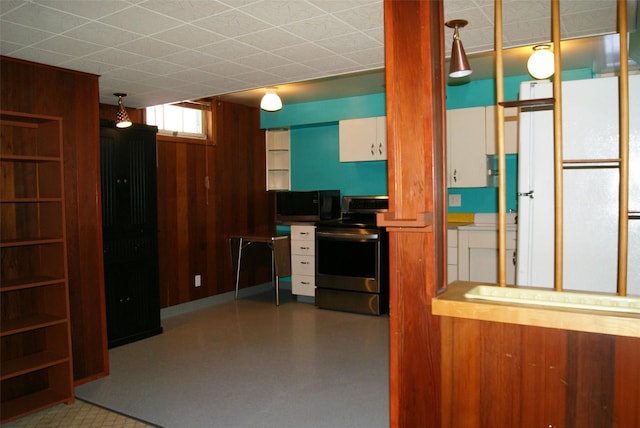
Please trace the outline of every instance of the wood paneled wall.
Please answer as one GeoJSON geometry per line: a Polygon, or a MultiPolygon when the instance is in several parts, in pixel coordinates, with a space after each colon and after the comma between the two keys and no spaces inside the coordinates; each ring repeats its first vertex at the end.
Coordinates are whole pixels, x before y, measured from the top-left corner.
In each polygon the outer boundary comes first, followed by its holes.
{"type": "MultiPolygon", "coordinates": [[[[210,145],[196,144],[169,138],[158,137],[158,200],[161,306],[167,307],[234,290],[235,278],[232,269],[228,239],[231,233],[274,229],[274,196],[265,190],[266,158],[264,143],[264,131],[260,129],[259,109],[214,100],[212,112],[214,134],[210,145]],[[202,275],[202,287],[193,286],[196,273],[202,275]],[[210,185],[207,189],[206,176],[210,185]]],[[[270,270],[263,268],[242,273],[241,287],[270,281],[270,270]]]]}
{"type": "Polygon", "coordinates": [[[108,374],[108,361],[106,337],[106,318],[104,306],[99,162],[98,76],[28,62],[5,57],[0,57],[0,106],[6,110],[62,117],[65,193],[66,229],[67,239],[74,377],[75,383],[82,383],[108,374]]]}
{"type": "Polygon", "coordinates": [[[554,427],[559,428],[640,427],[640,339],[454,318],[443,318],[441,322],[443,391],[442,426],[466,428],[483,427],[554,427]]]}

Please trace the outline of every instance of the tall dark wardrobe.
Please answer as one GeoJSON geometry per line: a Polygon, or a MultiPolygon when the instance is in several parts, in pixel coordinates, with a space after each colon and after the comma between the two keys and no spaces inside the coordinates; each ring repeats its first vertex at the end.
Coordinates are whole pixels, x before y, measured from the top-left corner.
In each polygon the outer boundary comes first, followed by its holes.
{"type": "Polygon", "coordinates": [[[108,346],[112,348],[161,333],[158,267],[157,182],[156,137],[157,127],[139,124],[123,129],[116,128],[112,122],[101,121],[100,150],[103,240],[108,346]]]}

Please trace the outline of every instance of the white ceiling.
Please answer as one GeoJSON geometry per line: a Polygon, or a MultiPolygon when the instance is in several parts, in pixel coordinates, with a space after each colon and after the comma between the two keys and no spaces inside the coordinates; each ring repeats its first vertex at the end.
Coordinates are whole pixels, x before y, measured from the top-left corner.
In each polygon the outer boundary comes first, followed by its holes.
{"type": "MultiPolygon", "coordinates": [[[[114,92],[129,93],[124,103],[132,108],[233,93],[232,99],[251,104],[257,101],[267,86],[277,86],[284,103],[384,91],[383,0],[27,0],[0,0],[0,54],[7,56],[100,75],[100,102],[115,104],[114,92]]],[[[487,78],[492,72],[489,50],[493,50],[493,0],[444,0],[445,19],[465,19],[470,22],[461,32],[461,39],[468,54],[474,71],[472,79],[487,78]]],[[[550,40],[550,0],[503,0],[504,48],[527,46],[550,40]]],[[[616,0],[561,0],[561,36],[563,40],[616,32],[616,0]]],[[[510,68],[510,58],[517,58],[516,65],[531,51],[527,49],[512,49],[510,56],[505,58],[505,65],[510,68]]],[[[634,31],[637,12],[637,0],[628,0],[630,31],[634,31]]],[[[445,28],[446,40],[452,37],[452,29],[445,28]]],[[[446,42],[447,57],[451,45],[446,42]]],[[[592,54],[596,47],[589,45],[592,54]]]]}

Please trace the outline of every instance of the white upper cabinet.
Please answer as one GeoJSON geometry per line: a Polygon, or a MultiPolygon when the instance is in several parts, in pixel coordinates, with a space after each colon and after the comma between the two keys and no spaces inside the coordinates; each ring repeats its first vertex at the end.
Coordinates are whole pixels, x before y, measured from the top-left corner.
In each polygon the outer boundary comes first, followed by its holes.
{"type": "Polygon", "coordinates": [[[358,119],[343,120],[339,122],[339,136],[340,158],[341,162],[387,160],[386,127],[386,116],[377,117],[358,119]]]}
{"type": "Polygon", "coordinates": [[[468,108],[447,110],[447,167],[448,187],[485,187],[487,183],[486,144],[486,126],[485,107],[468,108]]]}
{"type": "MultiPolygon", "coordinates": [[[[518,107],[510,107],[504,109],[504,119],[505,131],[504,135],[505,149],[505,154],[515,154],[518,150],[518,107]]],[[[497,154],[496,116],[496,106],[487,106],[485,111],[486,123],[486,132],[485,136],[486,146],[486,155],[493,155],[497,154]]]]}

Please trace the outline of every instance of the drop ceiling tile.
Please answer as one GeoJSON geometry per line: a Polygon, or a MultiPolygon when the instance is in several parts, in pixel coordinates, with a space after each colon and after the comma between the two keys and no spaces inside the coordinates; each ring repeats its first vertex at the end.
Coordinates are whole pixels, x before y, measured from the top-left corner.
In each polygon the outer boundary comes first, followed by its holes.
{"type": "Polygon", "coordinates": [[[187,70],[188,67],[178,64],[161,60],[154,59],[144,62],[135,64],[129,66],[129,68],[146,72],[158,75],[167,75],[181,71],[187,70]]]}
{"type": "Polygon", "coordinates": [[[340,0],[308,0],[308,3],[312,4],[317,7],[329,13],[335,13],[356,7],[379,4],[380,5],[384,4],[382,0],[352,0],[348,1],[340,0]]]}
{"type": "Polygon", "coordinates": [[[107,1],[89,1],[67,0],[34,0],[35,3],[67,13],[81,16],[90,19],[97,19],[124,9],[131,7],[131,4],[126,2],[109,0],[107,1]]]}
{"type": "MultiPolygon", "coordinates": [[[[185,1],[149,0],[140,3],[140,7],[183,21],[188,22],[224,12],[231,8],[222,2],[213,0],[185,1]]],[[[233,4],[237,3],[237,0],[233,0],[233,4]]]]}
{"type": "Polygon", "coordinates": [[[269,72],[269,71],[258,70],[254,70],[254,71],[247,73],[240,74],[234,77],[241,81],[246,82],[246,88],[253,88],[261,86],[271,86],[279,84],[283,82],[282,77],[269,72]]]}
{"type": "Polygon", "coordinates": [[[39,42],[55,35],[54,33],[47,32],[28,27],[10,22],[3,22],[0,26],[0,39],[4,42],[13,42],[18,44],[27,45],[39,42]]]}
{"type": "Polygon", "coordinates": [[[24,4],[24,0],[4,0],[0,1],[0,14],[4,14],[24,4]]]}
{"type": "Polygon", "coordinates": [[[163,60],[172,62],[180,64],[188,64],[190,67],[197,68],[221,62],[221,59],[206,54],[201,51],[189,50],[183,50],[163,57],[163,60]]]}
{"type": "Polygon", "coordinates": [[[72,29],[65,33],[66,36],[106,46],[111,47],[134,40],[140,37],[139,35],[119,28],[96,21],[92,21],[72,29]]]}
{"type": "Polygon", "coordinates": [[[236,58],[255,54],[261,52],[262,50],[244,43],[238,41],[234,39],[223,39],[225,40],[201,47],[199,51],[213,56],[219,58],[227,60],[232,60],[236,58]]]}
{"type": "Polygon", "coordinates": [[[59,64],[61,67],[75,70],[82,69],[83,71],[98,75],[101,75],[107,72],[118,68],[118,66],[112,64],[108,64],[96,61],[89,60],[85,58],[77,58],[59,64]]]}
{"type": "Polygon", "coordinates": [[[19,50],[23,48],[23,45],[15,43],[8,42],[0,38],[0,53],[1,55],[12,56],[12,53],[19,50]]]}
{"type": "Polygon", "coordinates": [[[286,46],[296,45],[304,42],[305,40],[291,33],[278,28],[272,28],[266,30],[260,31],[243,36],[237,37],[237,40],[252,46],[268,51],[286,46]]]}
{"type": "Polygon", "coordinates": [[[217,34],[192,25],[183,25],[169,30],[154,34],[153,38],[177,45],[192,49],[195,49],[224,39],[218,34],[217,34]]]}
{"type": "Polygon", "coordinates": [[[184,70],[173,73],[168,74],[167,76],[177,80],[196,83],[201,83],[213,80],[214,75],[203,70],[189,68],[184,70]]]}
{"type": "Polygon", "coordinates": [[[314,70],[310,67],[302,64],[294,63],[277,66],[268,69],[269,72],[280,77],[281,82],[295,82],[301,80],[305,80],[307,79],[303,76],[307,76],[314,70]]]}
{"type": "Polygon", "coordinates": [[[364,49],[376,48],[382,48],[381,44],[375,40],[360,33],[354,33],[318,41],[317,44],[333,52],[340,54],[346,54],[364,49]]]}
{"type": "Polygon", "coordinates": [[[303,64],[308,66],[323,73],[325,73],[324,76],[329,76],[333,73],[338,74],[342,74],[347,72],[356,70],[360,67],[355,62],[343,56],[332,56],[332,57],[307,61],[306,60],[303,64]]]}
{"type": "Polygon", "coordinates": [[[161,41],[151,37],[144,37],[117,46],[118,49],[123,51],[146,56],[146,57],[161,58],[174,53],[184,50],[183,47],[161,41]]]}
{"type": "Polygon", "coordinates": [[[368,68],[375,68],[384,67],[384,50],[380,48],[373,48],[369,49],[365,49],[352,52],[348,55],[350,59],[368,68]]]}
{"type": "Polygon", "coordinates": [[[263,52],[255,55],[235,59],[235,63],[241,64],[246,66],[249,68],[255,68],[255,64],[258,64],[258,70],[274,67],[285,64],[290,64],[290,61],[278,55],[271,53],[267,52],[263,52]]]}
{"type": "Polygon", "coordinates": [[[130,68],[125,67],[121,67],[107,72],[103,75],[107,78],[135,82],[143,82],[151,84],[152,79],[157,78],[157,75],[130,68]]]}
{"type": "Polygon", "coordinates": [[[143,62],[148,60],[148,57],[128,52],[123,51],[113,48],[106,48],[85,57],[84,59],[116,65],[120,67],[128,66],[133,64],[143,62]]]}
{"type": "Polygon", "coordinates": [[[268,24],[252,17],[237,10],[231,10],[214,16],[210,16],[200,20],[194,21],[193,24],[199,27],[213,31],[227,37],[235,37],[269,28],[268,24]]]}
{"type": "Polygon", "coordinates": [[[210,64],[199,68],[202,69],[201,70],[221,76],[235,76],[242,73],[246,73],[254,70],[254,68],[240,64],[236,62],[230,61],[224,61],[213,64],[210,64]]]}
{"type": "Polygon", "coordinates": [[[138,6],[134,6],[127,9],[120,11],[108,16],[101,18],[100,22],[120,27],[132,32],[140,34],[149,35],[182,25],[182,22],[138,6]]]}
{"type": "Polygon", "coordinates": [[[286,48],[276,49],[272,51],[275,54],[293,61],[304,61],[327,57],[333,54],[331,51],[314,43],[304,43],[299,45],[284,47],[286,48]]]}
{"type": "Polygon", "coordinates": [[[12,57],[25,60],[57,66],[62,63],[70,60],[74,58],[73,56],[63,54],[30,47],[28,47],[12,52],[12,57]]]}
{"type": "Polygon", "coordinates": [[[381,45],[382,46],[384,46],[384,27],[380,27],[372,29],[368,30],[362,32],[372,38],[378,41],[381,45]]]}
{"type": "Polygon", "coordinates": [[[105,48],[102,46],[63,36],[56,36],[37,43],[32,46],[36,48],[73,56],[83,56],[105,48]]]}
{"type": "Polygon", "coordinates": [[[36,4],[32,3],[23,3],[22,6],[15,9],[2,16],[2,19],[11,22],[34,28],[41,31],[46,31],[56,33],[61,33],[88,22],[86,19],[36,4]]]}
{"type": "Polygon", "coordinates": [[[245,6],[239,9],[250,15],[276,26],[280,26],[288,23],[306,20],[324,14],[322,10],[312,6],[306,2],[298,0],[289,1],[283,0],[272,0],[266,1],[262,0],[245,6]]]}
{"type": "Polygon", "coordinates": [[[335,13],[335,16],[347,22],[356,29],[361,30],[368,30],[383,26],[383,4],[379,2],[369,3],[364,5],[335,13]]]}
{"type": "Polygon", "coordinates": [[[284,25],[281,28],[309,41],[316,41],[341,35],[353,33],[353,28],[344,22],[331,15],[325,15],[302,22],[293,23],[284,25]]]}

